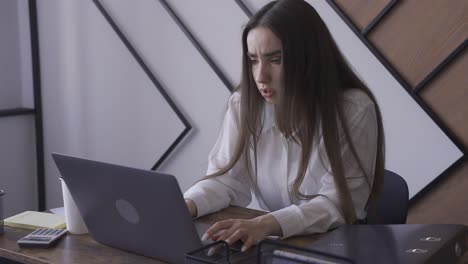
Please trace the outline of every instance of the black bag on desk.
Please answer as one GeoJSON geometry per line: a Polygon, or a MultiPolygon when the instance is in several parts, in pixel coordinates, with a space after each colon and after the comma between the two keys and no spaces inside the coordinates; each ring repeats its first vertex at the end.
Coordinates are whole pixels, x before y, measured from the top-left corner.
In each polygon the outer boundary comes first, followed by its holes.
{"type": "Polygon", "coordinates": [[[467,250],[468,246],[468,227],[464,225],[434,224],[407,224],[405,225],[349,225],[343,226],[331,232],[315,242],[311,244],[310,248],[315,250],[329,253],[351,259],[353,262],[362,264],[373,263],[383,264],[390,263],[456,263],[467,250]]]}

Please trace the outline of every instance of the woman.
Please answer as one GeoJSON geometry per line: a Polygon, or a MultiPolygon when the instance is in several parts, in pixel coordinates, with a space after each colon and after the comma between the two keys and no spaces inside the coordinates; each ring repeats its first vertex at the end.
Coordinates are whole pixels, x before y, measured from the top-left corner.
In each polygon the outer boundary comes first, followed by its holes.
{"type": "Polygon", "coordinates": [[[294,235],[322,232],[346,223],[351,224],[365,219],[368,210],[372,207],[383,181],[384,159],[384,139],[380,112],[375,99],[369,90],[352,71],[340,53],[326,26],[312,6],[301,0],[283,0],[270,3],[257,12],[246,25],[242,38],[243,52],[243,69],[241,83],[229,100],[226,116],[218,139],[209,156],[208,176],[199,181],[185,193],[186,203],[193,217],[198,217],[221,209],[230,205],[247,206],[255,195],[261,208],[270,213],[250,220],[232,219],[215,223],[205,234],[204,239],[223,240],[231,244],[239,240],[243,241],[243,252],[266,236],[280,236],[284,238],[294,235]]]}

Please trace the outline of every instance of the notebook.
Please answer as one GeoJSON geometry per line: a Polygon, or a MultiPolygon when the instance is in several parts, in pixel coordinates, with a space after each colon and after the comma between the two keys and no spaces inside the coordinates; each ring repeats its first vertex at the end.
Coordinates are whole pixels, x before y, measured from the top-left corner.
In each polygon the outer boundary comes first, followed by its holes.
{"type": "Polygon", "coordinates": [[[21,213],[5,219],[4,221],[4,225],[12,227],[30,229],[46,228],[50,228],[61,229],[66,227],[65,220],[64,216],[55,214],[47,213],[32,211],[26,211],[21,213]]]}

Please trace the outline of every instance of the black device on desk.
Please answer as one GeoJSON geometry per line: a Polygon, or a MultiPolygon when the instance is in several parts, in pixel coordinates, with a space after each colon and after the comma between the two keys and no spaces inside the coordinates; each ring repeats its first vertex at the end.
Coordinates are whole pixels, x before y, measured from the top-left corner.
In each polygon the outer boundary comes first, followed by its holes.
{"type": "Polygon", "coordinates": [[[464,225],[448,224],[403,224],[399,225],[345,225],[325,235],[307,247],[296,247],[275,241],[262,241],[260,244],[257,264],[340,264],[347,263],[370,264],[378,263],[385,264],[403,263],[408,264],[426,264],[457,263],[468,250],[468,227],[464,225]]]}
{"type": "Polygon", "coordinates": [[[357,263],[364,264],[377,263],[381,264],[406,263],[414,264],[419,263],[435,264],[444,263],[456,263],[467,250],[468,246],[468,227],[464,225],[446,224],[404,224],[400,225],[345,225],[331,232],[313,243],[310,248],[318,251],[325,252],[338,256],[346,257],[357,263]]]}

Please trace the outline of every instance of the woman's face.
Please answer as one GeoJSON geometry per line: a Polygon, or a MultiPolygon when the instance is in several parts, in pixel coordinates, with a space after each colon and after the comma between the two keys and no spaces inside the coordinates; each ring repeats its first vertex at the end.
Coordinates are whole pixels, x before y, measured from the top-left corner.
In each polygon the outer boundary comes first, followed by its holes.
{"type": "Polygon", "coordinates": [[[265,27],[257,27],[249,31],[247,38],[248,55],[252,69],[252,75],[254,80],[261,95],[262,95],[266,102],[274,104],[278,102],[278,96],[280,89],[283,89],[284,84],[282,55],[282,43],[271,30],[265,27]]]}

